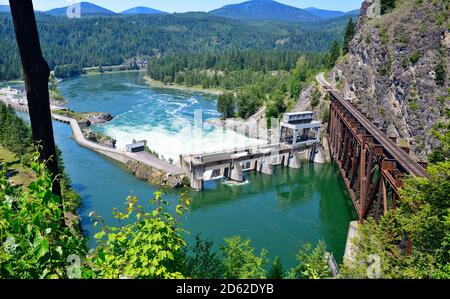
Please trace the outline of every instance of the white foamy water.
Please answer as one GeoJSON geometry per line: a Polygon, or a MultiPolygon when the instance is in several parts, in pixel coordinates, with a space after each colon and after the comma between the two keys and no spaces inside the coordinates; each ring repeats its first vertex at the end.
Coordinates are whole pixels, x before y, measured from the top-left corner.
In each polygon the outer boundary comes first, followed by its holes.
{"type": "Polygon", "coordinates": [[[119,126],[111,125],[103,127],[102,131],[117,140],[117,148],[123,148],[134,140],[147,140],[149,148],[155,151],[167,159],[171,158],[177,160],[181,154],[212,152],[227,149],[239,148],[254,145],[263,144],[263,141],[249,138],[243,135],[230,130],[225,130],[221,128],[216,128],[205,130],[198,129],[192,125],[187,124],[179,130],[168,130],[163,127],[153,127],[149,125],[127,126],[119,126]]]}
{"type": "Polygon", "coordinates": [[[194,92],[153,88],[147,85],[142,79],[143,74],[137,73],[123,73],[94,77],[81,77],[65,82],[62,86],[63,93],[70,101],[68,107],[76,111],[94,111],[111,113],[115,118],[109,123],[93,127],[94,130],[104,133],[117,140],[117,146],[122,149],[133,141],[146,140],[149,147],[167,159],[178,160],[180,154],[210,152],[261,144],[265,141],[252,139],[230,130],[203,125],[207,119],[216,118],[220,116],[216,109],[217,102],[216,97],[194,92]]]}

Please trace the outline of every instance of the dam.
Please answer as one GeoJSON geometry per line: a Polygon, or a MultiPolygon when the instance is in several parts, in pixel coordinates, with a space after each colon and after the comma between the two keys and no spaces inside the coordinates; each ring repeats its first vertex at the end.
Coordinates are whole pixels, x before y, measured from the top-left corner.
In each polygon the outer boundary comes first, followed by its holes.
{"type": "Polygon", "coordinates": [[[272,130],[271,135],[271,143],[264,145],[259,145],[220,151],[209,153],[181,155],[179,163],[183,171],[189,175],[191,188],[199,191],[203,190],[203,183],[207,181],[226,178],[239,183],[245,182],[243,172],[253,170],[270,175],[274,174],[274,167],[278,165],[283,165],[290,168],[299,169],[302,161],[319,162],[324,163],[326,161],[316,159],[316,154],[321,153],[320,149],[321,139],[321,125],[319,121],[314,120],[314,112],[309,111],[284,114],[278,130],[272,130]]]}

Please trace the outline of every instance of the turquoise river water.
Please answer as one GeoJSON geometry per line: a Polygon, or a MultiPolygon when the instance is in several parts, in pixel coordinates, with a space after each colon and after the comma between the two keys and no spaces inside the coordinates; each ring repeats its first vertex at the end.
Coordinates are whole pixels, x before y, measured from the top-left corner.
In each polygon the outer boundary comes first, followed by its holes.
{"type": "MultiPolygon", "coordinates": [[[[338,261],[342,261],[349,222],[356,216],[337,167],[332,164],[322,165],[305,163],[302,169],[296,170],[278,167],[273,176],[250,172],[246,174],[247,184],[231,185],[221,181],[206,183],[206,190],[200,193],[189,190],[174,190],[167,193],[167,199],[174,204],[182,191],[187,191],[194,201],[190,213],[181,219],[186,230],[190,232],[189,241],[200,232],[203,237],[212,239],[217,246],[223,243],[223,238],[238,235],[252,240],[252,244],[258,251],[264,247],[268,249],[270,257],[280,256],[286,268],[294,265],[296,252],[307,242],[315,244],[319,240],[324,240],[338,261]]],[[[205,119],[218,117],[215,97],[193,92],[152,88],[145,83],[142,73],[132,72],[77,77],[60,83],[61,92],[69,100],[68,107],[76,111],[95,111],[112,113],[116,118],[111,122],[94,128],[117,139],[119,148],[134,140],[146,139],[151,148],[167,158],[176,158],[182,153],[216,150],[222,148],[232,148],[260,142],[235,133],[204,125],[200,127],[193,117],[201,115],[205,119]]],[[[74,187],[82,197],[83,206],[79,210],[82,220],[82,226],[91,246],[95,245],[92,237],[96,230],[87,216],[91,211],[95,211],[111,224],[115,221],[111,215],[113,208],[122,208],[127,195],[136,195],[145,206],[157,189],[127,172],[122,165],[76,144],[71,137],[70,126],[54,122],[56,142],[62,151],[67,170],[74,183],[74,187]]]]}

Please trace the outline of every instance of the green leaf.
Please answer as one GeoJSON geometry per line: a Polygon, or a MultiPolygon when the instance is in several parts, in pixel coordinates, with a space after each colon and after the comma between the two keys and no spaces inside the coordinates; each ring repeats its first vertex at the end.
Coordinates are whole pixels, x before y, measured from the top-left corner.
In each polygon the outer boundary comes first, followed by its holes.
{"type": "Polygon", "coordinates": [[[49,248],[49,244],[48,239],[39,235],[34,239],[33,245],[35,254],[38,259],[42,257],[48,252],[49,248]]]}

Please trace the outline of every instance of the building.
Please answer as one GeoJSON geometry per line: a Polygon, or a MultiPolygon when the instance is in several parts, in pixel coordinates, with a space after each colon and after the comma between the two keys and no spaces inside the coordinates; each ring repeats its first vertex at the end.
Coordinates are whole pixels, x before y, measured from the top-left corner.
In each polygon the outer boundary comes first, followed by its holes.
{"type": "Polygon", "coordinates": [[[140,141],[130,144],[126,145],[126,151],[132,153],[141,152],[145,150],[146,142],[147,141],[140,141]]]}
{"type": "Polygon", "coordinates": [[[315,113],[311,111],[301,112],[285,113],[282,120],[280,124],[280,140],[282,143],[286,143],[296,147],[320,143],[321,122],[314,120],[315,113]]]}

